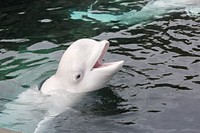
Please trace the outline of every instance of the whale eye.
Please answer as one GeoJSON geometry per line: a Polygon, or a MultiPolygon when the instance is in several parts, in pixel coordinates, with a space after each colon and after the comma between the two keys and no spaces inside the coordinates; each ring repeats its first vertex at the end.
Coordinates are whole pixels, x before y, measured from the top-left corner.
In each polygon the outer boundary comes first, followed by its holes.
{"type": "Polygon", "coordinates": [[[76,83],[81,81],[83,79],[84,75],[83,71],[80,69],[75,69],[73,72],[73,77],[72,77],[74,82],[76,83]]]}
{"type": "Polygon", "coordinates": [[[80,79],[81,75],[82,74],[78,74],[77,76],[76,74],[76,79],[80,79]]]}
{"type": "Polygon", "coordinates": [[[73,78],[74,81],[80,81],[82,78],[82,74],[80,73],[76,73],[73,78]]]}

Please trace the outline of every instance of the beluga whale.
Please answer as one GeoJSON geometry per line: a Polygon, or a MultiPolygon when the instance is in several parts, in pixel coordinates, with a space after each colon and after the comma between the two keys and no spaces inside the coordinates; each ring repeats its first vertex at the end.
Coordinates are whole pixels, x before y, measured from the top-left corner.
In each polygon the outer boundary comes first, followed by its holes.
{"type": "Polygon", "coordinates": [[[124,61],[111,62],[107,63],[102,63],[103,58],[109,46],[109,42],[105,40],[103,41],[98,42],[94,40],[88,39],[80,39],[72,44],[63,55],[61,59],[56,74],[51,77],[44,82],[41,88],[41,92],[44,94],[50,94],[55,92],[58,90],[65,90],[73,93],[77,93],[88,92],[100,89],[103,85],[105,85],[122,66],[124,62],[124,61]]]}
{"type": "Polygon", "coordinates": [[[46,123],[47,122],[53,120],[57,116],[63,112],[68,110],[73,111],[75,110],[70,107],[74,106],[77,101],[81,100],[84,95],[88,92],[95,91],[102,88],[119,70],[123,66],[124,62],[123,60],[114,62],[110,62],[104,63],[103,59],[109,47],[109,43],[107,40],[99,41],[94,40],[85,38],[78,40],[71,44],[65,52],[60,60],[57,70],[54,75],[53,75],[45,81],[40,88],[34,87],[28,89],[20,94],[17,99],[13,101],[6,104],[0,114],[0,128],[5,128],[12,129],[16,131],[24,132],[29,133],[42,133],[42,130],[46,123]]]}
{"type": "MultiPolygon", "coordinates": [[[[186,12],[187,15],[192,16],[199,16],[200,14],[200,1],[198,0],[149,0],[146,5],[145,5],[139,10],[132,9],[131,11],[125,12],[119,14],[115,12],[111,11],[106,11],[106,12],[95,10],[94,11],[92,7],[96,4],[101,3],[101,0],[96,0],[93,4],[89,6],[90,8],[86,11],[73,10],[70,15],[70,18],[76,20],[81,20],[86,21],[106,23],[113,24],[117,23],[123,25],[129,25],[144,24],[150,22],[156,18],[161,17],[166,14],[174,12],[186,12]]],[[[116,4],[117,3],[121,2],[123,5],[123,0],[116,0],[116,4]]]]}

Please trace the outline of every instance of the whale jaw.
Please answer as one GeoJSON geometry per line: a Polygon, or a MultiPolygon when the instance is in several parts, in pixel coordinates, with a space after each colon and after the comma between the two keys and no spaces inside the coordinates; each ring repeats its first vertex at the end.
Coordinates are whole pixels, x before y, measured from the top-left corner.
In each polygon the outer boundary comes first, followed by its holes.
{"type": "Polygon", "coordinates": [[[50,94],[50,92],[59,90],[63,90],[68,91],[74,93],[80,93],[94,91],[99,89],[103,87],[114,75],[123,66],[124,62],[124,61],[111,62],[103,63],[103,59],[109,47],[109,42],[105,40],[100,42],[90,39],[80,39],[72,44],[65,52],[62,57],[57,70],[56,74],[46,80],[42,86],[41,90],[43,94],[50,94]]]}

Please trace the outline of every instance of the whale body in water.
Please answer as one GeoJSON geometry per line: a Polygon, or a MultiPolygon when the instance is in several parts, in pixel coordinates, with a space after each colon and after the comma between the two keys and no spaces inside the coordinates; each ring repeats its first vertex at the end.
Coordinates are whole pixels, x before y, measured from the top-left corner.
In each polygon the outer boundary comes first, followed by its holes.
{"type": "MultiPolygon", "coordinates": [[[[184,11],[189,15],[198,16],[200,12],[200,1],[198,0],[150,0],[142,9],[138,11],[134,10],[118,15],[114,15],[110,13],[106,13],[96,12],[91,9],[89,9],[86,11],[73,11],[71,14],[71,19],[80,19],[86,21],[97,21],[105,23],[107,22],[109,23],[114,22],[126,25],[132,25],[136,24],[145,23],[163,15],[167,13],[180,11],[184,11]]],[[[94,3],[98,3],[98,0],[97,1],[94,3]]]]}
{"type": "Polygon", "coordinates": [[[44,126],[46,121],[52,120],[56,116],[65,111],[65,110],[74,111],[71,107],[74,103],[80,100],[84,96],[85,92],[95,91],[102,88],[114,75],[123,65],[124,61],[121,61],[105,63],[102,62],[103,58],[109,47],[109,42],[105,40],[103,41],[97,41],[90,39],[80,39],[69,46],[67,50],[64,53],[61,59],[56,73],[45,81],[40,89],[37,87],[28,90],[20,94],[17,99],[5,105],[4,110],[0,112],[0,128],[6,128],[27,133],[33,133],[31,132],[39,133],[43,131],[39,130],[44,126]]]}

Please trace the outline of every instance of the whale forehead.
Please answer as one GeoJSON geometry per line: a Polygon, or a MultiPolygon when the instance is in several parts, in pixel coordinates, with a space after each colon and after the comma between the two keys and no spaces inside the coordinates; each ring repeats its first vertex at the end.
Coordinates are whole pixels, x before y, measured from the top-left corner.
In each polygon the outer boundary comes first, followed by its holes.
{"type": "Polygon", "coordinates": [[[93,51],[96,46],[97,48],[97,46],[99,42],[95,41],[96,40],[86,39],[81,39],[77,41],[70,45],[70,46],[67,50],[66,52],[69,53],[69,56],[72,56],[76,58],[76,56],[82,55],[86,55],[86,56],[93,51]]]}
{"type": "Polygon", "coordinates": [[[100,42],[90,39],[80,39],[71,44],[65,52],[62,57],[59,64],[57,71],[57,75],[63,76],[67,78],[68,80],[69,75],[74,75],[74,73],[76,73],[80,71],[82,71],[82,73],[85,73],[86,71],[90,71],[94,64],[95,59],[97,55],[97,53],[100,53],[101,51],[101,47],[104,47],[104,45],[101,46],[100,42]]]}
{"type": "Polygon", "coordinates": [[[64,54],[62,59],[60,63],[66,64],[64,63],[68,62],[68,66],[70,66],[72,68],[84,68],[82,67],[87,66],[91,65],[92,61],[94,61],[94,57],[95,59],[97,55],[97,53],[101,53],[102,49],[104,46],[104,45],[100,43],[102,42],[98,42],[94,40],[88,39],[81,39],[77,41],[70,45],[66,52],[64,54]]]}

